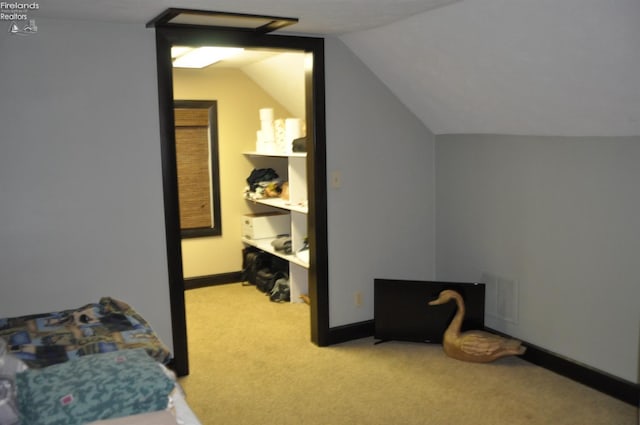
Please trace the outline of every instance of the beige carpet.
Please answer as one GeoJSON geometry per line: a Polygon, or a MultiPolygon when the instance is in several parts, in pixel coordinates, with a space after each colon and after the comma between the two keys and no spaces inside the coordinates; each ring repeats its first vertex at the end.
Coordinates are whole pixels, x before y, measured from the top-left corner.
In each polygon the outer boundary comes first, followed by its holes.
{"type": "Polygon", "coordinates": [[[191,375],[181,379],[189,403],[204,425],[239,424],[299,424],[470,425],[526,424],[531,425],[636,425],[637,408],[516,358],[506,358],[491,364],[471,364],[447,358],[439,346],[397,342],[374,345],[371,337],[321,349],[310,342],[308,305],[303,304],[273,304],[253,287],[234,284],[186,291],[186,301],[191,375]]]}

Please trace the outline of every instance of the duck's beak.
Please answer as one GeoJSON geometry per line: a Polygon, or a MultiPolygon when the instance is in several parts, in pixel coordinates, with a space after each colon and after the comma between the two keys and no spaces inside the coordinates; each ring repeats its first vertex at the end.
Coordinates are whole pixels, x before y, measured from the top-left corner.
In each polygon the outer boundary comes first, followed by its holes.
{"type": "Polygon", "coordinates": [[[428,306],[429,305],[434,305],[438,304],[439,298],[439,296],[434,296],[430,297],[427,297],[428,306]]]}

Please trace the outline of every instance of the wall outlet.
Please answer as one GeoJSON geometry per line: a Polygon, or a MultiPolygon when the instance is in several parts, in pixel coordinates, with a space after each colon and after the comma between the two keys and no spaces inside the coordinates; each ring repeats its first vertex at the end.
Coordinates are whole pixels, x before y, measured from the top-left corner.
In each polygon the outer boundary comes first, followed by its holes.
{"type": "Polygon", "coordinates": [[[354,293],[354,303],[356,307],[361,307],[363,304],[363,296],[362,292],[358,291],[354,293]]]}
{"type": "Polygon", "coordinates": [[[331,172],[331,187],[337,189],[342,187],[342,175],[341,171],[337,170],[331,172]]]}

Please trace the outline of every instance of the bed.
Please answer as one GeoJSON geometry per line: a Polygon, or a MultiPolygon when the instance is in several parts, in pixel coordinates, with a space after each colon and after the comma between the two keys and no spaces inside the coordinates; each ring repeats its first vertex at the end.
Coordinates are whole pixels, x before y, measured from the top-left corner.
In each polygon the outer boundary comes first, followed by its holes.
{"type": "Polygon", "coordinates": [[[110,297],[103,297],[98,302],[67,310],[17,317],[0,319],[0,425],[43,425],[108,424],[201,425],[188,405],[174,374],[167,366],[171,360],[171,354],[145,319],[128,304],[110,297]]]}

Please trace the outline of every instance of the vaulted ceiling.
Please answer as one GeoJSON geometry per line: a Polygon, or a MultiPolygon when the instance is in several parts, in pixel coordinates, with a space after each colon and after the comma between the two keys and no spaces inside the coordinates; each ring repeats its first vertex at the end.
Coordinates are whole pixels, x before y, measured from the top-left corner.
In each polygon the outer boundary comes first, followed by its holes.
{"type": "Polygon", "coordinates": [[[167,8],[175,7],[293,17],[301,20],[287,31],[303,34],[338,36],[397,95],[400,100],[436,134],[459,133],[487,133],[576,136],[619,136],[640,135],[640,0],[325,0],[224,0],[220,1],[186,0],[175,2],[163,0],[57,0],[41,4],[34,17],[44,17],[137,23],[144,24],[167,8]]]}
{"type": "Polygon", "coordinates": [[[343,40],[396,94],[435,133],[487,133],[580,136],[613,136],[640,135],[640,0],[465,0],[382,27],[345,35],[343,40]]]}

